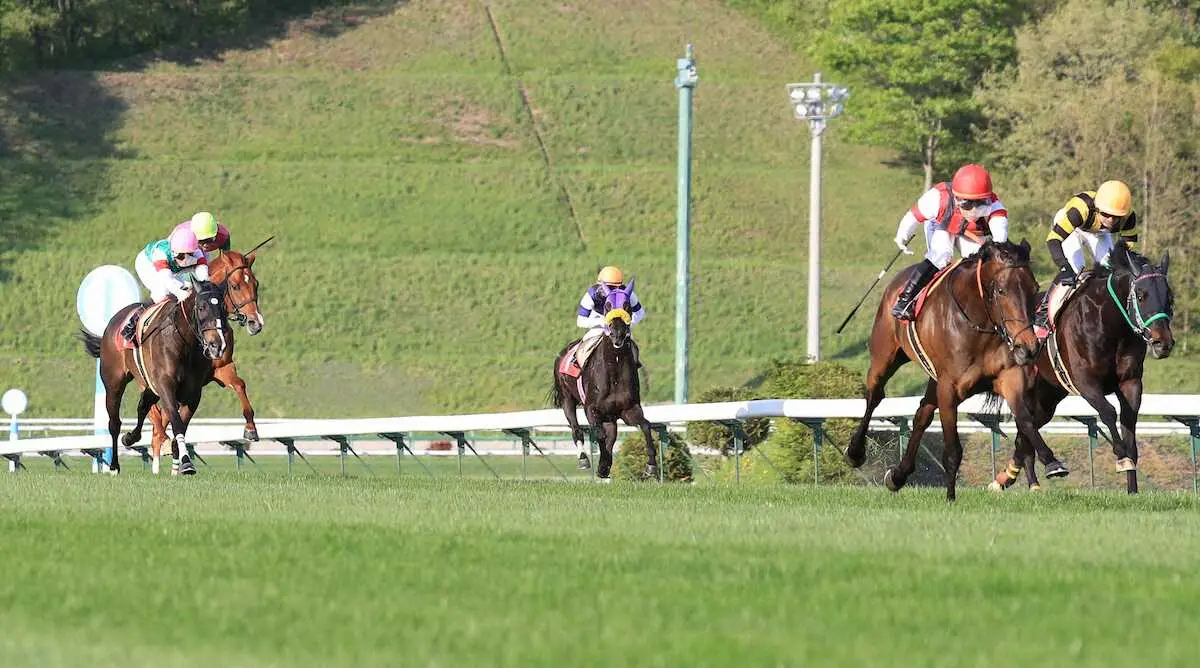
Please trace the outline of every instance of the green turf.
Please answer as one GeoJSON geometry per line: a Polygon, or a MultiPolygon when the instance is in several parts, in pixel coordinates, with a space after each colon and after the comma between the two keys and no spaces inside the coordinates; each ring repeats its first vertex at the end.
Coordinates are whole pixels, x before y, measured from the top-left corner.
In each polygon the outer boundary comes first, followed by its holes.
{"type": "MultiPolygon", "coordinates": [[[[77,416],[91,411],[92,363],[73,338],[75,290],[88,269],[107,262],[131,267],[134,253],[199,208],[212,209],[231,225],[237,246],[245,248],[272,234],[279,239],[257,264],[268,327],[259,338],[239,340],[238,358],[260,416],[350,416],[525,409],[544,405],[551,357],[574,335],[574,306],[599,265],[615,262],[634,274],[649,315],[637,330],[649,378],[648,403],[673,397],[677,92],[670,82],[685,41],[695,42],[701,81],[696,92],[690,379],[693,390],[754,379],[773,359],[803,352],[807,239],[808,132],[790,117],[782,84],[809,76],[814,66],[750,17],[714,0],[584,3],[508,0],[487,3],[506,55],[502,58],[484,3],[441,0],[380,9],[384,2],[295,22],[268,43],[231,44],[215,58],[183,64],[153,58],[115,64],[111,71],[47,72],[8,77],[0,93],[0,386],[22,386],[31,397],[30,415],[77,416]],[[534,121],[522,106],[518,86],[528,93],[534,121]],[[543,163],[539,135],[551,161],[543,163]]],[[[845,144],[834,121],[826,135],[821,323],[823,354],[863,370],[873,299],[840,336],[835,328],[892,252],[895,223],[919,192],[921,174],[893,164],[894,154],[845,144]]],[[[1147,363],[1147,392],[1196,390],[1196,359],[1180,346],[1169,364],[1147,363]]],[[[213,391],[200,409],[203,416],[238,415],[233,393],[213,391]]],[[[918,371],[906,368],[892,381],[891,394],[915,394],[925,381],[918,371]]]]}
{"type": "Polygon", "coordinates": [[[841,665],[990,666],[1000,662],[1090,666],[1191,665],[1199,623],[1196,614],[1197,501],[1185,495],[1058,492],[994,497],[969,489],[950,507],[937,490],[906,490],[897,497],[877,489],[729,488],[336,478],[288,479],[217,473],[188,480],[36,474],[0,477],[0,557],[6,568],[0,582],[0,661],[5,665],[680,665],[841,665]]]}

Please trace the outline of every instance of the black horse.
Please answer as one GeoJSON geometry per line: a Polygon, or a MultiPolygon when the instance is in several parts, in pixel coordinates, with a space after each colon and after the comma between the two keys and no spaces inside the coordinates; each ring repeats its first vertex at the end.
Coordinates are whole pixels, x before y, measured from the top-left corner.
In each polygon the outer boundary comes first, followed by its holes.
{"type": "MultiPolygon", "coordinates": [[[[1026,395],[1028,408],[1039,428],[1051,420],[1058,404],[1070,393],[1079,393],[1097,413],[1110,437],[1118,471],[1126,472],[1128,494],[1136,493],[1138,453],[1135,432],[1143,389],[1143,367],[1147,349],[1159,360],[1169,356],[1174,343],[1170,323],[1175,302],[1168,280],[1169,253],[1164,253],[1159,267],[1121,244],[1110,253],[1111,269],[1100,269],[1088,277],[1059,312],[1056,327],[1037,358],[1034,390],[1026,395]],[[1124,434],[1118,435],[1117,412],[1104,397],[1112,392],[1117,395],[1124,434]]],[[[1018,457],[1015,452],[1007,470],[999,472],[990,487],[994,490],[1010,487],[1024,467],[1031,489],[1038,485],[1032,456],[1018,457]]],[[[1036,445],[1037,456],[1049,468],[1056,460],[1053,451],[1036,445]]],[[[1024,436],[1018,433],[1015,451],[1022,451],[1024,436]]]]}
{"type": "MultiPolygon", "coordinates": [[[[649,423],[644,416],[641,401],[636,348],[630,333],[632,318],[628,309],[633,288],[633,280],[625,287],[607,289],[602,309],[605,317],[604,332],[592,353],[586,360],[577,377],[563,372],[561,365],[564,357],[583,340],[573,341],[556,356],[553,372],[554,378],[551,396],[554,407],[561,407],[571,428],[574,442],[583,450],[585,441],[575,413],[578,405],[582,404],[588,423],[599,433],[600,459],[596,477],[604,481],[610,480],[613,448],[617,437],[617,420],[621,419],[628,425],[640,428],[645,440],[648,457],[645,475],[651,479],[658,476],[656,452],[649,423]]],[[[585,454],[581,454],[581,469],[590,465],[585,454]]]]}
{"type": "Polygon", "coordinates": [[[186,450],[186,428],[200,401],[201,389],[213,376],[213,361],[221,357],[226,350],[224,294],[220,286],[210,282],[193,282],[190,295],[182,302],[171,299],[159,305],[159,310],[143,328],[140,347],[129,349],[122,344],[121,330],[127,318],[144,304],[130,304],[113,315],[102,338],[81,330],[81,339],[87,352],[100,360],[100,376],[106,392],[106,402],[113,453],[110,471],[115,474],[120,472],[117,443],[121,425],[119,413],[125,386],[136,377],[142,390],[137,410],[137,426],[122,438],[122,444],[129,445],[138,442],[147,413],[156,402],[169,419],[173,430],[172,456],[182,474],[195,474],[195,468],[186,450]]]}

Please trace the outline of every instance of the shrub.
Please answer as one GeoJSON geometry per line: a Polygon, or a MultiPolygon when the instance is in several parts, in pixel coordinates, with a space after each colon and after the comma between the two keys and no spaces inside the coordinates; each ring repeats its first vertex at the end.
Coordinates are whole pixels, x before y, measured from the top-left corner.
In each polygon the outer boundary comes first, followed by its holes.
{"type": "MultiPolygon", "coordinates": [[[[644,438],[640,432],[630,434],[620,443],[619,451],[615,456],[613,476],[621,480],[642,481],[647,461],[647,453],[644,438]]],[[[664,456],[664,478],[669,481],[691,481],[693,477],[691,455],[686,442],[681,436],[672,432],[669,436],[664,456]]],[[[656,444],[659,436],[655,433],[656,444]]]]}
{"type": "MultiPolygon", "coordinates": [[[[693,447],[717,450],[724,456],[733,456],[733,430],[719,423],[705,422],[690,422],[687,427],[687,440],[693,447]]],[[[746,401],[759,398],[758,394],[749,389],[718,386],[701,393],[696,400],[701,403],[739,401],[746,401]]],[[[756,418],[744,421],[743,428],[745,435],[744,448],[749,449],[765,440],[769,432],[770,420],[766,418],[756,418]]]]}
{"type": "MultiPolygon", "coordinates": [[[[761,453],[769,458],[773,467],[756,454],[742,457],[742,481],[752,483],[801,483],[813,481],[813,432],[802,422],[786,418],[779,418],[774,421],[774,429],[765,443],[759,446],[761,453]]],[[[839,363],[823,361],[811,364],[801,361],[774,361],[765,376],[760,394],[774,398],[859,398],[864,390],[859,374],[839,363]]],[[[822,483],[856,481],[858,477],[843,460],[841,453],[857,424],[853,419],[825,420],[823,427],[825,436],[820,453],[819,478],[822,483]]],[[[730,459],[723,468],[722,479],[734,479],[734,462],[730,459]]]]}

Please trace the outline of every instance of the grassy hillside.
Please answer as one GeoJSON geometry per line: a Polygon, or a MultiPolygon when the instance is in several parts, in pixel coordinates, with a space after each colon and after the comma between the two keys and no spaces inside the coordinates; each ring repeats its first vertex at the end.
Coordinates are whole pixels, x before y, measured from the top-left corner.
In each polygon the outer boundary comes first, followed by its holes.
{"type": "MultiPolygon", "coordinates": [[[[810,76],[813,66],[750,18],[714,1],[573,3],[515,0],[485,3],[437,1],[408,4],[377,3],[293,21],[277,37],[223,45],[207,57],[172,53],[95,72],[46,72],[0,81],[0,385],[25,387],[37,415],[89,413],[93,363],[73,339],[75,290],[89,269],[108,262],[131,267],[136,251],[197,209],[213,210],[232,227],[236,245],[245,248],[274,233],[280,239],[258,263],[268,327],[260,337],[239,339],[239,356],[260,416],[366,415],[524,408],[543,405],[553,353],[575,334],[573,307],[600,264],[615,263],[634,273],[649,315],[637,331],[650,377],[649,400],[668,401],[672,394],[676,111],[674,60],[694,41],[702,80],[696,92],[692,388],[746,381],[773,357],[802,354],[807,231],[808,131],[790,117],[782,84],[810,76]]],[[[895,221],[919,191],[920,175],[886,165],[891,155],[842,143],[835,122],[827,136],[822,352],[862,368],[871,311],[862,313],[842,336],[831,332],[890,254],[895,221]]],[[[1150,363],[1149,391],[1178,391],[1194,363],[1150,363]]],[[[202,415],[237,415],[232,393],[209,392],[202,415]]],[[[921,379],[910,369],[894,380],[894,392],[913,392],[921,379]]]]}

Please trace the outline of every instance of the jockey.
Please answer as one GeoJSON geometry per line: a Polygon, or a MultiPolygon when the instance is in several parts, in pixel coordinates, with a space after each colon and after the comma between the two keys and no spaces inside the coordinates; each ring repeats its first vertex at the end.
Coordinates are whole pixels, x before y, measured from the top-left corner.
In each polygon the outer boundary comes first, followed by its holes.
{"type": "MultiPolygon", "coordinates": [[[[146,288],[150,291],[151,299],[157,304],[172,295],[182,302],[188,295],[187,286],[181,278],[193,277],[199,281],[207,281],[209,277],[206,255],[200,248],[195,234],[187,227],[175,229],[168,239],[151,242],[137,256],[135,262],[136,273],[146,288]]],[[[132,342],[135,332],[137,318],[132,318],[121,334],[132,342]]]]}
{"type": "MultiPolygon", "coordinates": [[[[582,367],[591,351],[599,341],[599,337],[604,334],[605,318],[603,311],[607,289],[624,287],[623,275],[620,269],[614,266],[605,266],[599,272],[595,283],[587,289],[580,301],[577,313],[577,326],[586,329],[575,355],[577,363],[582,367]]],[[[645,312],[635,293],[631,293],[629,309],[632,320],[631,326],[637,325],[644,317],[645,312]]],[[[635,360],[637,350],[634,342],[635,360]]]]}
{"type": "Polygon", "coordinates": [[[1059,287],[1073,287],[1086,261],[1082,246],[1086,243],[1096,262],[1104,266],[1109,266],[1109,256],[1114,247],[1114,232],[1130,249],[1134,248],[1138,240],[1136,214],[1132,208],[1132,193],[1126,184],[1117,180],[1103,182],[1096,190],[1077,193],[1055,214],[1046,242],[1052,261],[1060,269],[1035,313],[1034,325],[1040,336],[1045,336],[1048,325],[1050,299],[1066,292],[1059,287]]]}
{"type": "Polygon", "coordinates": [[[913,254],[906,248],[918,225],[923,225],[927,244],[925,259],[911,274],[891,312],[897,319],[912,320],[915,298],[934,275],[949,264],[956,246],[963,258],[974,255],[989,237],[998,242],[1008,241],[1008,213],[993,191],[990,175],[982,165],[968,164],[958,169],[950,182],[939,183],[923,194],[900,221],[895,242],[904,253],[913,254]]]}
{"type": "Polygon", "coordinates": [[[209,256],[214,258],[231,249],[230,233],[227,227],[217,221],[213,214],[201,211],[193,215],[191,219],[178,224],[174,230],[178,230],[187,227],[194,233],[202,250],[209,256]]]}

